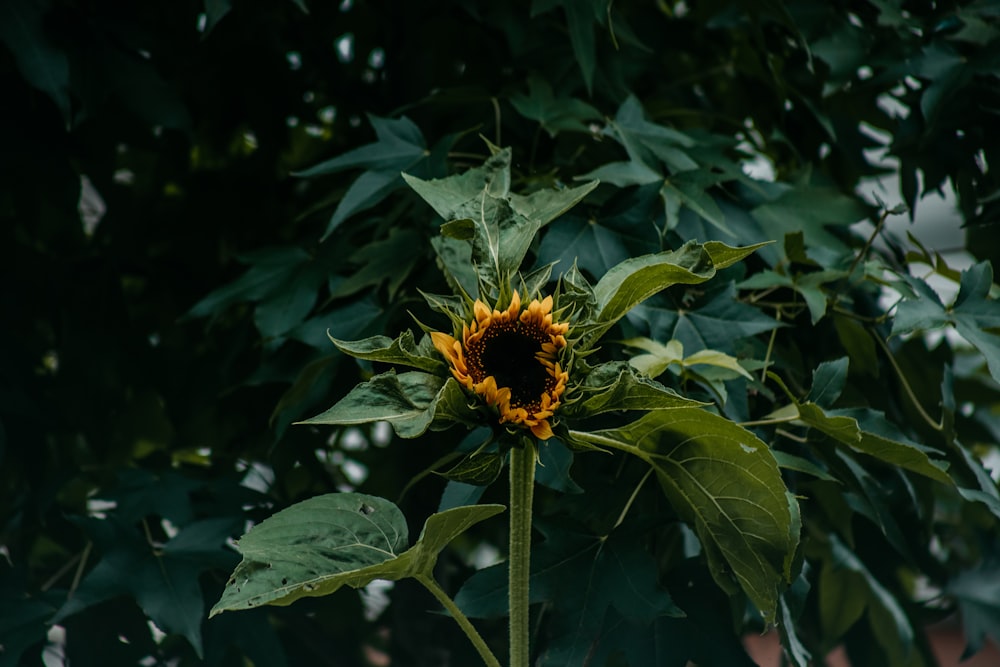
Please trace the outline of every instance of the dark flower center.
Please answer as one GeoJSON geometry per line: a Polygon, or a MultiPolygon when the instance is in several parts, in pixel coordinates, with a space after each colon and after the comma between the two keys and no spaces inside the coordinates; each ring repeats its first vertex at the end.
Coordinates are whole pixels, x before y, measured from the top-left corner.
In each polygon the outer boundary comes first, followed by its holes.
{"type": "Polygon", "coordinates": [[[542,395],[551,388],[552,376],[536,358],[541,349],[544,334],[535,327],[528,327],[519,322],[493,323],[475,349],[469,349],[469,362],[484,374],[477,381],[489,376],[494,376],[498,388],[507,387],[511,389],[511,405],[515,407],[526,407],[538,404],[542,395]]]}

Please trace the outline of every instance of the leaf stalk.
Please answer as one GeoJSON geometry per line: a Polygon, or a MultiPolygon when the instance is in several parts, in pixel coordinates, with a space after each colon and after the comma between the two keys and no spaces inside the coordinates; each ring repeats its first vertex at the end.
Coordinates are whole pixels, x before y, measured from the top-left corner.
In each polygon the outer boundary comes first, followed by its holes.
{"type": "Polygon", "coordinates": [[[456,604],[445,592],[432,577],[424,574],[414,576],[442,605],[451,615],[465,633],[478,652],[487,667],[501,667],[500,663],[471,622],[462,612],[456,604]]]}

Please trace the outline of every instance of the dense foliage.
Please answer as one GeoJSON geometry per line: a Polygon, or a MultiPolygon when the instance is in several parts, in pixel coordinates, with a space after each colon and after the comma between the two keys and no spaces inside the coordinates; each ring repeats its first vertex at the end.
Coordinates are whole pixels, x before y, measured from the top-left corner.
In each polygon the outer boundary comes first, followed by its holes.
{"type": "MultiPolygon", "coordinates": [[[[994,2],[794,1],[616,2],[577,1],[396,3],[365,1],[118,3],[6,0],[0,4],[0,306],[0,666],[55,664],[290,665],[477,664],[478,656],[437,602],[411,580],[396,582],[385,605],[373,588],[207,617],[240,559],[230,541],[276,511],[332,491],[356,490],[397,503],[413,536],[438,511],[481,503],[476,525],[441,542],[434,574],[499,655],[506,649],[505,606],[491,564],[506,552],[505,484],[468,484],[443,476],[483,435],[458,425],[401,440],[390,428],[299,425],[390,365],[348,357],[331,343],[451,324],[424,296],[453,292],[458,261],[440,235],[442,221],[400,174],[429,182],[480,167],[496,147],[511,147],[510,189],[528,196],[601,181],[579,204],[539,229],[521,270],[551,265],[592,286],[622,261],[695,243],[760,248],[741,261],[722,262],[705,281],[678,282],[627,312],[601,340],[600,357],[709,407],[698,410],[765,444],[791,494],[784,553],[757,544],[774,596],[758,595],[731,558],[727,536],[756,534],[748,524],[708,532],[649,472],[690,476],[728,521],[729,479],[712,474],[732,449],[678,425],[667,437],[697,446],[708,475],[690,461],[585,451],[586,438],[548,441],[536,476],[532,640],[539,665],[750,665],[739,638],[776,620],[790,662],[801,665],[842,643],[856,665],[932,665],[923,626],[958,611],[972,652],[1000,632],[998,486],[981,461],[996,461],[1000,427],[1000,308],[991,264],[998,258],[1000,110],[1000,11],[994,2]],[[956,191],[971,265],[960,272],[904,232],[923,197],[948,186],[956,191]],[[900,191],[879,191],[872,177],[898,171],[900,191]],[[927,282],[933,278],[957,289],[943,298],[927,282]]],[[[618,397],[585,427],[612,440],[636,418],[618,397]]]]}

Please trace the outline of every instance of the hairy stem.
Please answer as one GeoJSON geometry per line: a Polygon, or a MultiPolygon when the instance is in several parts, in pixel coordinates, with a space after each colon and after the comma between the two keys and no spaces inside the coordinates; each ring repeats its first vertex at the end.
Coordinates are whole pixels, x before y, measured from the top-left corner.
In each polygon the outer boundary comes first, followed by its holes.
{"type": "Polygon", "coordinates": [[[486,643],[467,617],[461,611],[455,603],[445,592],[432,577],[425,575],[418,575],[414,577],[440,602],[456,621],[472,643],[488,667],[500,667],[500,662],[490,650],[486,643]]]}
{"type": "Polygon", "coordinates": [[[529,595],[531,522],[535,466],[535,446],[530,440],[524,439],[524,446],[511,448],[510,469],[510,537],[508,566],[509,570],[509,597],[510,667],[528,667],[530,659],[529,638],[529,595]]]}

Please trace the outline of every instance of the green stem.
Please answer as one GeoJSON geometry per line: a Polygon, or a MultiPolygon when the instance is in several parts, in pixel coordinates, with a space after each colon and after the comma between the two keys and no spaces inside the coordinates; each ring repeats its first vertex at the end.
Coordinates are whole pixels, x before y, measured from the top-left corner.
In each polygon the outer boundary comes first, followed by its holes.
{"type": "Polygon", "coordinates": [[[469,620],[461,611],[455,603],[445,592],[432,577],[425,575],[418,575],[414,577],[444,606],[465,633],[477,650],[487,667],[501,667],[499,661],[491,651],[481,636],[469,620]]]}
{"type": "Polygon", "coordinates": [[[939,432],[944,431],[944,414],[940,421],[935,421],[924,409],[921,403],[908,381],[902,369],[899,365],[886,341],[876,332],[872,331],[872,336],[881,347],[886,355],[906,393],[919,414],[932,429],[939,432]]]}
{"type": "Polygon", "coordinates": [[[528,667],[530,659],[529,640],[529,587],[530,565],[531,523],[535,467],[536,463],[534,443],[525,437],[523,446],[511,448],[510,469],[510,499],[509,590],[510,667],[528,667]]]}

